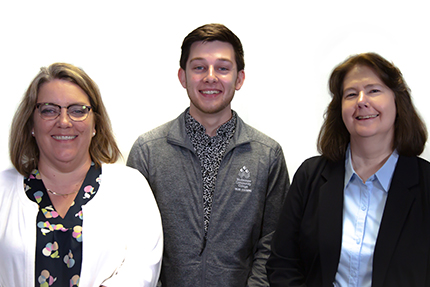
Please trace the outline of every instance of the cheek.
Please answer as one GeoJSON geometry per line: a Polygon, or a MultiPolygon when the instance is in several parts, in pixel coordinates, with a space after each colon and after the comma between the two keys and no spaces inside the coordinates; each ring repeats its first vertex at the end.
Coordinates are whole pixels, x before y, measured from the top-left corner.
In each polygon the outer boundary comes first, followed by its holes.
{"type": "Polygon", "coordinates": [[[32,118],[33,120],[33,124],[32,131],[36,131],[40,125],[38,120],[40,120],[35,116],[38,116],[34,113],[32,118]]]}
{"type": "Polygon", "coordinates": [[[389,109],[391,109],[393,114],[396,115],[397,113],[397,109],[394,97],[393,97],[391,101],[391,105],[390,103],[391,108],[389,109]]]}
{"type": "Polygon", "coordinates": [[[51,130],[52,130],[54,124],[53,122],[55,121],[46,121],[39,119],[34,119],[32,131],[34,131],[35,135],[39,135],[43,133],[48,132],[51,130]]]}
{"type": "Polygon", "coordinates": [[[223,84],[224,85],[230,87],[235,88],[237,83],[236,78],[230,75],[223,75],[225,76],[220,76],[219,79],[223,84]]]}
{"type": "Polygon", "coordinates": [[[394,104],[392,105],[388,108],[389,110],[390,119],[391,119],[393,126],[397,117],[397,112],[395,104],[394,104]]]}
{"type": "Polygon", "coordinates": [[[87,124],[85,121],[85,125],[86,124],[88,129],[90,129],[91,133],[95,130],[96,126],[96,115],[93,114],[92,113],[88,119],[89,120],[87,124]]]}
{"type": "Polygon", "coordinates": [[[354,119],[353,117],[355,110],[355,105],[354,105],[350,103],[342,103],[341,111],[341,115],[343,123],[349,132],[352,127],[354,123],[354,119]]]}
{"type": "Polygon", "coordinates": [[[89,121],[91,122],[75,122],[74,125],[74,129],[78,132],[82,134],[92,134],[95,128],[95,124],[94,121],[89,121]]]}
{"type": "Polygon", "coordinates": [[[199,82],[201,80],[201,76],[197,75],[193,75],[192,77],[188,77],[187,80],[187,85],[189,86],[194,84],[195,83],[199,82]]]}
{"type": "Polygon", "coordinates": [[[349,115],[351,114],[351,109],[346,103],[342,103],[341,108],[341,112],[342,118],[344,121],[345,123],[345,120],[348,116],[349,115]]]}
{"type": "Polygon", "coordinates": [[[385,114],[386,117],[394,117],[395,119],[397,112],[396,105],[393,99],[389,99],[389,100],[380,101],[376,103],[375,104],[375,109],[384,114],[385,114]]]}
{"type": "Polygon", "coordinates": [[[376,105],[382,108],[385,112],[386,113],[392,113],[396,114],[397,110],[395,101],[395,97],[393,93],[390,94],[391,93],[386,94],[382,97],[378,98],[377,102],[375,99],[375,105],[376,105]]]}

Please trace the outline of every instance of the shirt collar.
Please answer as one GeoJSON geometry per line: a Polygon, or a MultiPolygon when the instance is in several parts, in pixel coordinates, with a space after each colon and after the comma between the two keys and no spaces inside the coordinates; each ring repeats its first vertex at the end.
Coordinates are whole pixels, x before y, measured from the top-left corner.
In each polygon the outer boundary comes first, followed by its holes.
{"type": "MultiPolygon", "coordinates": [[[[206,132],[206,128],[202,125],[190,115],[189,110],[187,110],[185,118],[185,124],[187,133],[190,137],[194,137],[198,135],[200,136],[204,136],[206,132]]],[[[224,140],[231,138],[235,131],[237,122],[237,113],[232,110],[232,118],[228,121],[220,126],[217,130],[216,136],[220,136],[224,140]]]]}
{"type": "MultiPolygon", "coordinates": [[[[393,152],[385,163],[374,175],[378,180],[385,191],[388,192],[391,184],[392,178],[398,159],[399,155],[396,149],[393,152]]],[[[345,175],[344,188],[346,188],[348,183],[352,180],[354,175],[358,177],[353,168],[352,164],[350,146],[349,144],[346,152],[345,167],[345,175]]]]}

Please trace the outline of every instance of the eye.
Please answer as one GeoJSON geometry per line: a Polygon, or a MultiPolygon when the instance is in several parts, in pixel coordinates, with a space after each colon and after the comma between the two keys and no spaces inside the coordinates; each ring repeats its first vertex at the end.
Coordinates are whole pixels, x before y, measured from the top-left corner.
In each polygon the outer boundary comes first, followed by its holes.
{"type": "Polygon", "coordinates": [[[204,69],[204,67],[202,66],[196,66],[192,69],[199,71],[205,70],[204,69]]]}
{"type": "Polygon", "coordinates": [[[51,114],[56,113],[55,110],[46,108],[44,109],[42,109],[41,112],[43,114],[51,114]]]}
{"type": "Polygon", "coordinates": [[[378,89],[374,89],[370,90],[370,93],[377,93],[382,92],[378,89]]]}
{"type": "Polygon", "coordinates": [[[84,105],[72,105],[74,106],[70,106],[68,110],[70,115],[77,116],[81,116],[86,115],[89,111],[89,109],[84,105]]]}
{"type": "Polygon", "coordinates": [[[58,114],[59,112],[59,108],[55,106],[51,105],[44,105],[40,107],[40,113],[44,115],[51,115],[58,114]]]}
{"type": "Polygon", "coordinates": [[[73,114],[77,115],[82,114],[84,114],[84,112],[85,111],[81,110],[75,109],[77,110],[71,110],[70,113],[73,114]]]}
{"type": "Polygon", "coordinates": [[[345,93],[344,96],[344,98],[348,98],[355,97],[357,94],[354,92],[348,92],[350,93],[345,93]]]}

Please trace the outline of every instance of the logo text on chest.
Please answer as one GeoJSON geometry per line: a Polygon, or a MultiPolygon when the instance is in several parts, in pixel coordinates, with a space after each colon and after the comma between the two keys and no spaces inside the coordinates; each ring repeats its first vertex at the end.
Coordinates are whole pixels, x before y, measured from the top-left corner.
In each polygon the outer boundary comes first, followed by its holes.
{"type": "Polygon", "coordinates": [[[238,176],[236,180],[235,187],[235,191],[246,192],[252,192],[251,185],[252,187],[252,182],[250,178],[251,176],[250,172],[246,166],[243,166],[239,171],[238,176]]]}

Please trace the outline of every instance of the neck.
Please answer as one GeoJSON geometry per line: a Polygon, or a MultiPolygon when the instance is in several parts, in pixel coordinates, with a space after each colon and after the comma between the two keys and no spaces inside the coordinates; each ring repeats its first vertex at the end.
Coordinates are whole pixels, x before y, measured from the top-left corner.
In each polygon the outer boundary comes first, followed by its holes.
{"type": "Polygon", "coordinates": [[[208,135],[211,137],[215,136],[217,131],[220,126],[229,121],[232,117],[232,112],[230,107],[227,108],[217,113],[212,114],[208,114],[200,112],[200,111],[192,106],[190,106],[190,115],[202,125],[205,127],[206,133],[208,135]]]}
{"type": "Polygon", "coordinates": [[[82,184],[91,165],[91,160],[89,157],[88,160],[84,160],[82,164],[73,166],[69,165],[57,165],[49,164],[42,159],[39,162],[39,167],[38,167],[43,183],[48,190],[49,188],[48,195],[57,213],[63,218],[65,217],[77,194],[82,184]]]}
{"type": "Polygon", "coordinates": [[[389,144],[380,142],[379,143],[371,142],[364,140],[357,141],[353,139],[351,139],[350,147],[351,151],[351,158],[353,167],[356,172],[364,182],[372,175],[378,171],[385,163],[393,152],[391,140],[389,144]]]}
{"type": "Polygon", "coordinates": [[[53,166],[55,165],[47,164],[44,160],[39,161],[39,165],[38,168],[41,175],[44,183],[46,187],[56,192],[60,190],[64,190],[65,191],[60,193],[67,193],[75,191],[77,186],[78,190],[79,189],[91,165],[91,160],[90,158],[81,164],[72,168],[68,165],[53,166]]]}

